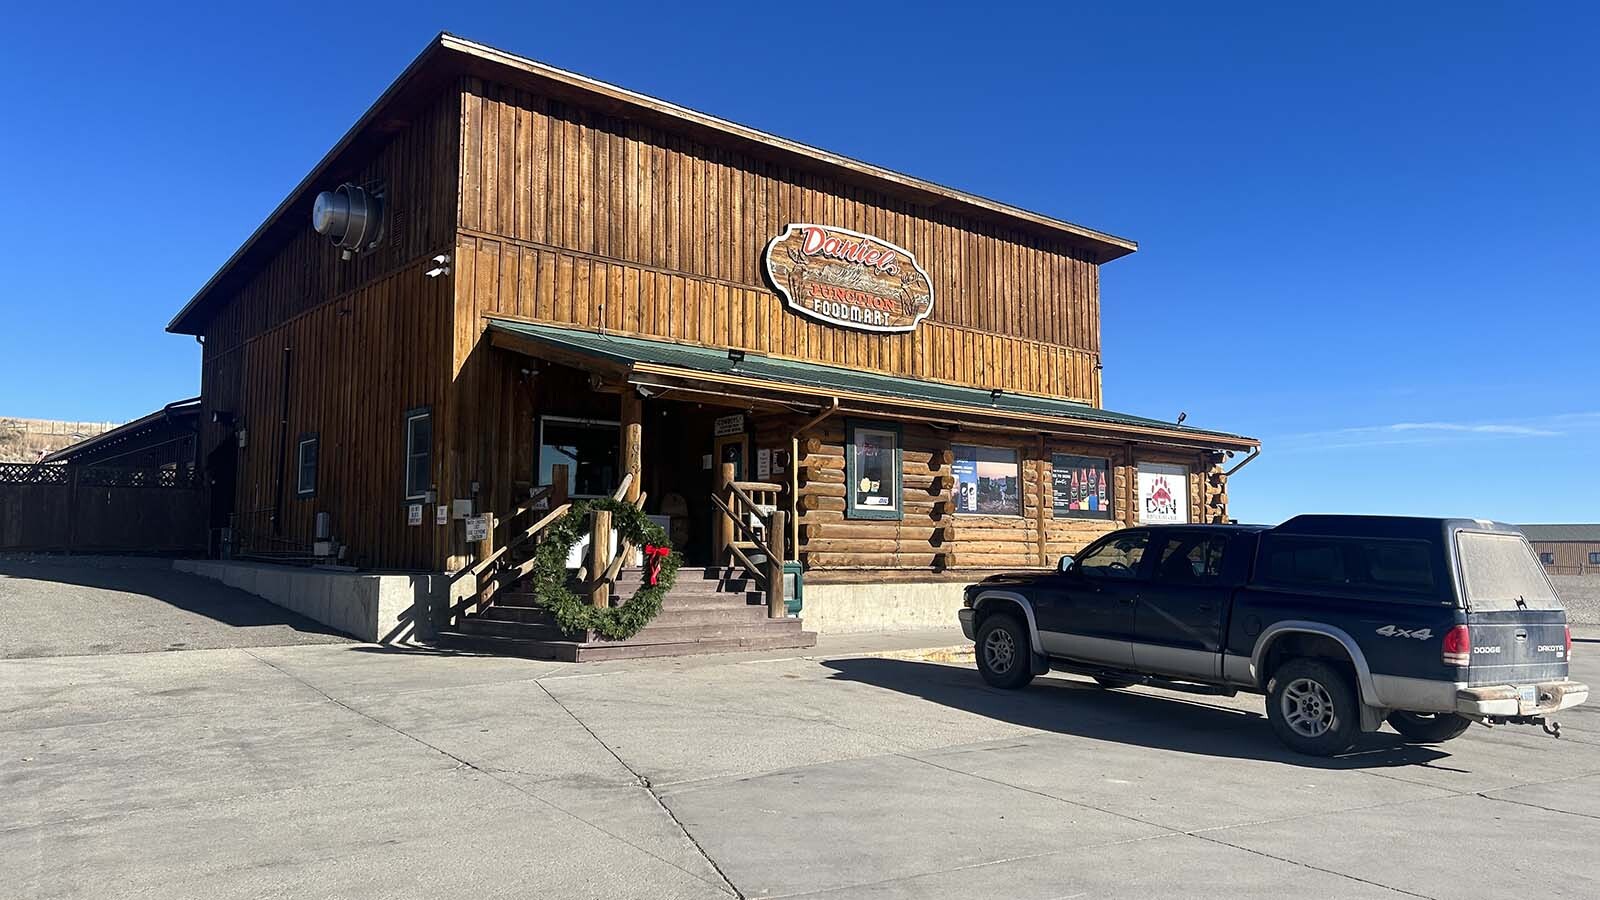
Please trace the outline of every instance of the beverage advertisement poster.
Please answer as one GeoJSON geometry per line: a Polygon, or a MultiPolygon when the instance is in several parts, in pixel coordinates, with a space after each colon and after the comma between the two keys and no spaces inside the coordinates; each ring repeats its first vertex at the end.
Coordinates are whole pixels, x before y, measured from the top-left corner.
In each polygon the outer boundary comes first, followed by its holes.
{"type": "Polygon", "coordinates": [[[955,480],[955,504],[957,512],[990,515],[1022,515],[1020,466],[1016,450],[999,448],[955,445],[952,470],[955,480]]]}
{"type": "Polygon", "coordinates": [[[1138,463],[1138,487],[1139,521],[1143,524],[1182,524],[1189,522],[1189,470],[1186,466],[1143,462],[1138,463]]]}
{"type": "Polygon", "coordinates": [[[1111,487],[1109,481],[1109,465],[1106,459],[1063,454],[1052,454],[1052,487],[1054,516],[1060,518],[1112,519],[1111,487]]]}

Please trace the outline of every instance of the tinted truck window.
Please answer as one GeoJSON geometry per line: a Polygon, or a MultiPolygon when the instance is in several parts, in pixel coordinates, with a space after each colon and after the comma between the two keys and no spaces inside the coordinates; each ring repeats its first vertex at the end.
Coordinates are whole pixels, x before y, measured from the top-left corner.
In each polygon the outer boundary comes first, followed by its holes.
{"type": "Polygon", "coordinates": [[[1220,535],[1180,534],[1168,538],[1164,541],[1154,575],[1155,580],[1174,584],[1208,582],[1213,580],[1220,574],[1223,555],[1228,539],[1220,535]]]}
{"type": "Polygon", "coordinates": [[[1520,535],[1461,532],[1457,536],[1457,549],[1468,608],[1476,610],[1495,610],[1525,608],[1542,609],[1562,608],[1531,549],[1520,535]]]}
{"type": "Polygon", "coordinates": [[[1346,587],[1416,594],[1431,594],[1437,589],[1429,544],[1419,541],[1374,539],[1350,539],[1316,536],[1267,535],[1263,536],[1257,575],[1258,580],[1284,586],[1317,589],[1334,589],[1346,587]]]}
{"type": "Polygon", "coordinates": [[[1078,559],[1077,566],[1082,573],[1094,577],[1125,578],[1134,577],[1141,563],[1149,538],[1149,532],[1138,531],[1120,535],[1093,549],[1078,559]]]}

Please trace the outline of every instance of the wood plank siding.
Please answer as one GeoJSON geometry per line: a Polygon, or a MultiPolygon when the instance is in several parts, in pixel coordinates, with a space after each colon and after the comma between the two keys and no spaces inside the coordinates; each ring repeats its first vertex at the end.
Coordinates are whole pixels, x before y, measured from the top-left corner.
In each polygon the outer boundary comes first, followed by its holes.
{"type": "Polygon", "coordinates": [[[906,201],[603,113],[471,78],[462,96],[459,277],[477,312],[763,353],[958,384],[1099,402],[1098,268],[1085,250],[906,201]],[[835,328],[789,312],[763,279],[760,256],[766,243],[791,222],[822,222],[877,236],[911,250],[930,273],[936,294],[932,316],[914,332],[886,335],[835,328]]]}
{"type": "MultiPolygon", "coordinates": [[[[1189,521],[1226,519],[1222,452],[1254,443],[1111,416],[1081,426],[1071,415],[1001,417],[1004,406],[916,405],[902,396],[815,396],[768,383],[680,377],[650,393],[629,384],[626,366],[486,338],[489,316],[772,356],[981,389],[1101,404],[1099,264],[1136,250],[1134,242],[899,175],[444,35],[434,41],[168,326],[203,338],[201,460],[244,435],[232,501],[238,528],[309,549],[319,513],[328,513],[345,565],[454,571],[484,552],[457,519],[435,526],[435,508],[470,499],[478,512],[505,518],[540,477],[539,452],[577,458],[578,449],[540,449],[540,416],[615,422],[642,409],[640,482],[653,515],[670,499],[687,550],[710,556],[715,473],[716,420],[742,414],[751,456],[787,482],[775,501],[790,514],[796,554],[810,569],[932,571],[1045,566],[1113,528],[1138,522],[1138,466],[1157,462],[1189,466],[1189,521]],[[913,254],[934,290],[932,313],[908,332],[886,333],[829,324],[791,310],[764,278],[763,249],[791,223],[814,223],[873,236],[913,254]],[[845,517],[847,419],[878,418],[901,433],[903,514],[898,520],[845,517]],[[958,514],[951,500],[953,443],[1015,448],[1022,468],[1020,516],[958,514]],[[384,193],[383,242],[348,259],[309,222],[313,197],[347,182],[384,193]],[[1114,519],[1055,518],[1051,465],[1056,452],[1107,459],[1114,519]],[[420,526],[407,524],[405,412],[424,407],[433,413],[432,483],[437,493],[420,526]],[[295,443],[317,434],[319,462],[315,495],[297,498],[295,443]],[[437,254],[450,255],[439,277],[427,277],[437,254]]],[[[612,474],[590,437],[591,466],[612,474]]]]}
{"type": "Polygon", "coordinates": [[[349,564],[378,567],[436,568],[446,539],[429,519],[423,527],[407,527],[404,499],[404,411],[418,407],[435,408],[436,422],[448,399],[448,362],[454,328],[453,291],[448,279],[430,279],[421,274],[430,256],[451,251],[455,230],[458,94],[446,93],[378,153],[325,189],[344,181],[384,187],[389,207],[382,246],[345,261],[336,247],[309,227],[309,207],[298,211],[307,224],[221,304],[205,325],[202,370],[202,457],[234,437],[232,428],[211,424],[212,412],[227,411],[247,433],[246,445],[238,451],[235,508],[239,530],[279,540],[284,546],[311,547],[316,511],[331,513],[335,538],[350,545],[349,564]],[[320,460],[315,497],[295,498],[295,439],[308,432],[320,435],[320,460]],[[273,531],[271,513],[281,507],[281,524],[273,531]]]}

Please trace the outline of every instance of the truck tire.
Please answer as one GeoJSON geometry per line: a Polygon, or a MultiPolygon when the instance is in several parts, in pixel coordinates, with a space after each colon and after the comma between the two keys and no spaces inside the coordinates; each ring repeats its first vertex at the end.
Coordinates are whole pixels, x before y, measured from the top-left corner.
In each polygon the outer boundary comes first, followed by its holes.
{"type": "Polygon", "coordinates": [[[978,668],[985,681],[992,686],[1007,689],[1018,689],[1027,685],[1033,678],[1031,662],[1031,646],[1025,627],[1011,614],[998,613],[985,618],[976,633],[975,654],[978,668]]]}
{"type": "Polygon", "coordinates": [[[1278,738],[1292,750],[1302,754],[1327,757],[1339,754],[1352,747],[1360,734],[1360,717],[1359,698],[1348,677],[1328,661],[1310,658],[1297,658],[1286,661],[1274,671],[1267,685],[1267,712],[1269,721],[1278,738]]]}
{"type": "Polygon", "coordinates": [[[1388,716],[1387,721],[1402,737],[1406,743],[1441,743],[1458,737],[1470,727],[1472,721],[1458,715],[1447,713],[1423,713],[1396,711],[1388,716]]]}

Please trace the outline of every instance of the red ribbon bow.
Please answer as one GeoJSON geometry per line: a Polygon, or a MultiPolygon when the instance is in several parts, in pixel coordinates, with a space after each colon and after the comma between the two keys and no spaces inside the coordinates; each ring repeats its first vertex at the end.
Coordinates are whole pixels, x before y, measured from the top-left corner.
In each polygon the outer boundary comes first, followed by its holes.
{"type": "Polygon", "coordinates": [[[657,585],[660,569],[662,562],[671,552],[670,547],[664,546],[646,545],[644,552],[646,560],[648,583],[651,587],[657,585]]]}

